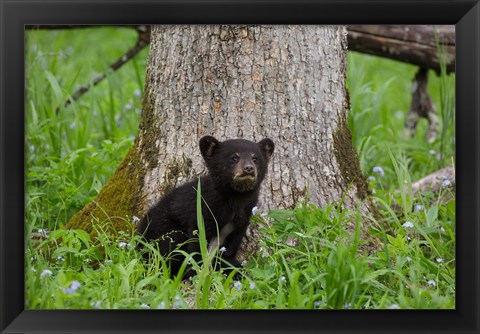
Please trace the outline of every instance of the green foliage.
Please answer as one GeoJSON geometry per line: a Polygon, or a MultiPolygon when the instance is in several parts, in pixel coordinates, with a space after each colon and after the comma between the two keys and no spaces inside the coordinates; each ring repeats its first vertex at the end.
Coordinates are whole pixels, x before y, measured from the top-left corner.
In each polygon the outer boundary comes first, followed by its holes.
{"type": "Polygon", "coordinates": [[[371,227],[371,233],[384,241],[383,249],[367,255],[360,251],[363,243],[358,233],[348,234],[343,226],[347,222],[355,224],[357,233],[366,219],[360,212],[340,210],[337,202],[322,208],[303,202],[295,210],[277,210],[266,213],[258,212],[251,218],[264,237],[259,242],[259,251],[247,260],[239,280],[212,269],[213,255],[208,253],[201,213],[200,191],[197,200],[202,263],[196,263],[189,254],[180,272],[185,272],[188,261],[197,274],[189,281],[169,277],[167,261],[152,244],[146,244],[131,230],[111,236],[98,230],[99,239],[93,241],[85,231],[60,229],[75,213],[96,196],[126,154],[137,131],[147,54],[145,50],[120,70],[109,74],[107,79],[77,101],[64,108],[64,101],[78,88],[86,84],[135,43],[135,33],[128,29],[95,28],[66,31],[28,31],[26,43],[26,181],[25,304],[27,309],[142,309],[153,308],[300,309],[455,308],[455,198],[453,190],[446,185],[439,194],[428,193],[412,194],[412,182],[444,166],[451,165],[454,158],[454,76],[430,74],[429,90],[440,113],[441,136],[430,145],[424,140],[427,124],[421,121],[415,137],[406,141],[403,135],[403,125],[410,101],[411,84],[416,68],[409,65],[354,53],[349,54],[347,83],[349,88],[352,108],[348,122],[364,173],[374,194],[373,199],[385,220],[371,227]],[[147,262],[136,248],[141,242],[152,255],[147,262]],[[34,232],[42,237],[29,238],[34,232]]]}

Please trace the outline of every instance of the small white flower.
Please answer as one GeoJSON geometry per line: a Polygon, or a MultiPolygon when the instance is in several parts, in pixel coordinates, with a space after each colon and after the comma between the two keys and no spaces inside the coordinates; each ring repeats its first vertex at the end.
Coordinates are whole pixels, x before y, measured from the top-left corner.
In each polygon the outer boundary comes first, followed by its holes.
{"type": "Polygon", "coordinates": [[[134,95],[137,97],[139,97],[143,94],[142,93],[140,89],[136,89],[134,91],[134,95]]]}
{"type": "Polygon", "coordinates": [[[74,129],[76,125],[76,122],[72,122],[69,127],[70,129],[74,129]]]}
{"type": "Polygon", "coordinates": [[[251,290],[255,289],[255,283],[253,282],[251,282],[249,286],[249,287],[251,290]]]}
{"type": "Polygon", "coordinates": [[[140,218],[136,217],[138,216],[133,216],[132,219],[133,219],[133,223],[136,224],[140,221],[140,218]]]}
{"type": "Polygon", "coordinates": [[[252,215],[255,215],[259,210],[257,206],[256,206],[252,208],[252,215]]]}
{"type": "Polygon", "coordinates": [[[442,258],[436,258],[436,262],[438,263],[442,263],[443,262],[442,258]]]}
{"type": "Polygon", "coordinates": [[[406,259],[409,263],[410,262],[412,261],[411,257],[407,256],[406,259]]]}
{"type": "Polygon", "coordinates": [[[146,309],[150,309],[150,306],[147,304],[146,303],[142,303],[140,306],[142,307],[140,308],[146,309]]]}
{"type": "Polygon", "coordinates": [[[391,309],[400,309],[400,306],[397,304],[393,304],[388,308],[391,309]]]}
{"type": "Polygon", "coordinates": [[[407,240],[410,241],[411,239],[411,237],[407,236],[407,240]]]}
{"type": "Polygon", "coordinates": [[[220,253],[224,253],[226,250],[226,249],[223,245],[219,250],[220,253]]]}
{"type": "Polygon", "coordinates": [[[443,188],[447,187],[451,185],[451,182],[448,180],[444,180],[442,183],[442,188],[443,188]]]}
{"type": "Polygon", "coordinates": [[[348,308],[347,309],[352,307],[352,304],[350,303],[345,303],[344,306],[344,308],[348,308]]]}
{"type": "Polygon", "coordinates": [[[65,261],[65,260],[62,256],[58,256],[57,259],[57,261],[65,261]]]}
{"type": "Polygon", "coordinates": [[[43,270],[40,276],[43,277],[47,276],[51,276],[53,274],[51,270],[50,270],[47,269],[43,270]]]}
{"type": "Polygon", "coordinates": [[[429,154],[434,155],[436,154],[436,151],[432,149],[430,151],[429,149],[429,154]]]}
{"type": "Polygon", "coordinates": [[[175,298],[176,301],[180,301],[181,299],[182,298],[178,295],[176,295],[175,298]]]}
{"type": "Polygon", "coordinates": [[[30,152],[34,152],[35,150],[35,146],[34,145],[30,145],[29,150],[30,148],[30,152]]]}
{"type": "Polygon", "coordinates": [[[93,302],[90,304],[93,308],[98,309],[102,308],[101,307],[101,303],[100,301],[96,301],[94,302],[93,302]]]}
{"type": "Polygon", "coordinates": [[[242,286],[241,282],[240,281],[236,281],[234,284],[234,286],[237,290],[241,290],[242,286]]]}
{"type": "Polygon", "coordinates": [[[375,173],[379,173],[381,176],[385,176],[383,175],[385,174],[383,168],[379,166],[375,166],[372,171],[375,173]]]}
{"type": "Polygon", "coordinates": [[[441,160],[442,158],[442,154],[440,153],[439,152],[436,156],[437,160],[441,160]]]}
{"type": "Polygon", "coordinates": [[[410,221],[406,221],[402,226],[405,228],[413,228],[414,226],[410,221]]]}
{"type": "Polygon", "coordinates": [[[419,211],[423,209],[423,206],[421,205],[416,205],[415,207],[415,211],[419,211]]]}
{"type": "Polygon", "coordinates": [[[377,179],[373,176],[369,176],[368,179],[370,181],[374,181],[377,179]]]}
{"type": "Polygon", "coordinates": [[[128,103],[125,105],[125,109],[127,110],[131,110],[132,108],[132,104],[128,103]]]}
{"type": "Polygon", "coordinates": [[[436,286],[436,282],[434,280],[430,280],[426,283],[434,287],[436,286]]]}
{"type": "Polygon", "coordinates": [[[75,293],[77,289],[81,286],[81,283],[75,280],[74,280],[68,288],[63,288],[62,290],[64,294],[68,294],[70,295],[75,293]]]}
{"type": "Polygon", "coordinates": [[[315,301],[313,304],[314,307],[317,308],[321,306],[321,301],[315,301]]]}
{"type": "Polygon", "coordinates": [[[117,245],[121,248],[125,248],[127,245],[127,243],[122,241],[123,242],[121,242],[117,245]]]}
{"type": "Polygon", "coordinates": [[[445,233],[445,231],[444,227],[440,227],[440,231],[444,233],[445,233]]]}
{"type": "Polygon", "coordinates": [[[112,260],[108,259],[109,260],[105,260],[104,263],[107,264],[112,264],[112,260]]]}
{"type": "Polygon", "coordinates": [[[285,276],[281,276],[279,280],[279,282],[280,284],[286,282],[286,280],[285,276]]]}
{"type": "Polygon", "coordinates": [[[241,266],[246,266],[247,262],[248,261],[244,260],[241,262],[241,266]]]}
{"type": "Polygon", "coordinates": [[[161,302],[160,303],[157,307],[157,309],[165,309],[166,307],[166,303],[163,301],[161,302]]]}

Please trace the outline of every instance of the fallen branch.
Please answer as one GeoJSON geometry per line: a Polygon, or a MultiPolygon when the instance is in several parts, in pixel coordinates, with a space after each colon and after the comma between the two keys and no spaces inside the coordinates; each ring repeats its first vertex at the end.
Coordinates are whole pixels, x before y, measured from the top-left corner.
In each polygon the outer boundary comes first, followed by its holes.
{"type": "Polygon", "coordinates": [[[412,184],[412,190],[413,194],[420,192],[432,191],[433,192],[438,192],[442,189],[455,187],[455,171],[453,167],[446,167],[435,172],[417,181],[412,184]]]}
{"type": "Polygon", "coordinates": [[[427,142],[432,143],[436,138],[438,130],[438,116],[437,111],[430,96],[429,96],[427,87],[428,83],[428,70],[423,68],[419,68],[413,81],[411,105],[406,118],[405,125],[405,132],[408,139],[415,134],[416,127],[420,118],[426,118],[429,124],[429,128],[426,137],[427,142]]]}
{"type": "Polygon", "coordinates": [[[455,26],[400,25],[350,25],[348,28],[348,44],[349,50],[375,55],[413,64],[426,69],[433,69],[440,74],[440,61],[435,34],[436,32],[439,45],[445,61],[447,73],[455,72],[455,26]]]}
{"type": "MultiPolygon", "coordinates": [[[[144,48],[149,45],[150,41],[150,26],[135,26],[135,28],[138,33],[136,44],[115,62],[108,67],[113,71],[115,71],[122,67],[123,65],[136,55],[144,48]]],[[[66,100],[64,104],[64,109],[74,101],[78,100],[82,95],[89,91],[91,87],[98,85],[98,84],[107,77],[106,71],[95,78],[93,80],[88,86],[82,86],[76,91],[66,100]]],[[[57,115],[61,108],[60,106],[56,110],[57,115]]],[[[71,29],[77,26],[70,27],[71,29]]]]}

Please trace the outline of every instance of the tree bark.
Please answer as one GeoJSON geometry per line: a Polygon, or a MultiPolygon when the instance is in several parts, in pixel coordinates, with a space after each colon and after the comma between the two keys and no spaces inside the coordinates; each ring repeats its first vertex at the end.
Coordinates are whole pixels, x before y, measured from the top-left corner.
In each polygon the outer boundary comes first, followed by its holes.
{"type": "MultiPolygon", "coordinates": [[[[140,128],[133,147],[115,174],[96,199],[73,217],[68,224],[69,228],[80,227],[92,231],[99,222],[116,230],[126,230],[133,215],[139,217],[169,189],[201,174],[205,169],[198,146],[198,140],[205,135],[212,135],[221,140],[238,137],[256,141],[269,136],[275,143],[275,152],[261,190],[259,208],[263,211],[280,208],[292,208],[301,201],[307,200],[321,207],[344,198],[344,207],[355,208],[358,199],[367,199],[369,192],[368,185],[360,170],[358,159],[347,124],[348,97],[345,84],[347,45],[347,31],[345,26],[224,26],[176,25],[152,27],[150,47],[140,128]]],[[[363,209],[366,213],[372,206],[368,200],[363,209]]]]}
{"type": "Polygon", "coordinates": [[[413,64],[425,69],[433,69],[440,73],[440,59],[435,36],[436,32],[441,51],[444,53],[444,60],[446,67],[447,73],[455,72],[455,28],[453,25],[443,26],[403,25],[350,25],[348,28],[348,41],[350,50],[393,59],[413,64]]]}

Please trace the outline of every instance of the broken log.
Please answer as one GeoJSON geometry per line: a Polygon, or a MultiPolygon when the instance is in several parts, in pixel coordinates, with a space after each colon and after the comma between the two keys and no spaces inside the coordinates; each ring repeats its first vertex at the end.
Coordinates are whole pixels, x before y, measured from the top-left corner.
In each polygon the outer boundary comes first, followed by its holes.
{"type": "Polygon", "coordinates": [[[432,26],[420,25],[348,25],[348,44],[349,50],[392,59],[416,65],[425,69],[433,69],[439,73],[441,72],[441,61],[435,35],[436,31],[438,42],[446,68],[447,73],[455,72],[455,26],[451,25],[432,26]]]}

